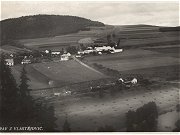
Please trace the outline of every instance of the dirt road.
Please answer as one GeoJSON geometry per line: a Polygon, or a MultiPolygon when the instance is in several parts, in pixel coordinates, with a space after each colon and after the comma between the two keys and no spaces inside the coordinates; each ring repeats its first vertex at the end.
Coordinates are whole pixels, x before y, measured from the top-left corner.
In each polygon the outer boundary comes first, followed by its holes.
{"type": "Polygon", "coordinates": [[[93,68],[84,63],[78,59],[74,56],[72,56],[73,59],[80,64],[89,69],[99,74],[104,75],[104,74],[93,68]]]}

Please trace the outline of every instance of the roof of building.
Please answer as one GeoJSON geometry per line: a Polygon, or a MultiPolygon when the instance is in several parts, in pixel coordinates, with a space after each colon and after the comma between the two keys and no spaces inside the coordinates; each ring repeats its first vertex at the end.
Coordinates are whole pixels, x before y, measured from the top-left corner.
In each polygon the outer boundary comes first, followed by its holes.
{"type": "Polygon", "coordinates": [[[71,54],[69,53],[65,53],[60,56],[71,56],[71,54]]]}
{"type": "Polygon", "coordinates": [[[10,63],[14,63],[14,60],[12,59],[5,59],[6,62],[10,63]]]}

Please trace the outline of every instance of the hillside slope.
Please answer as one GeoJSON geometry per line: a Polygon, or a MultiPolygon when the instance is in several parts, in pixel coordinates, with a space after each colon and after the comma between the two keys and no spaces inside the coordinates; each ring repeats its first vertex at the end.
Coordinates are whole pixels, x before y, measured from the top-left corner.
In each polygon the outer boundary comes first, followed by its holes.
{"type": "Polygon", "coordinates": [[[59,35],[72,33],[77,32],[81,30],[88,30],[88,27],[91,26],[104,26],[104,24],[100,22],[95,21],[91,21],[91,20],[79,17],[73,16],[50,15],[35,15],[33,16],[27,16],[18,18],[8,19],[1,21],[0,26],[1,24],[1,36],[3,41],[13,39],[33,38],[36,38],[54,36],[59,35]]]}

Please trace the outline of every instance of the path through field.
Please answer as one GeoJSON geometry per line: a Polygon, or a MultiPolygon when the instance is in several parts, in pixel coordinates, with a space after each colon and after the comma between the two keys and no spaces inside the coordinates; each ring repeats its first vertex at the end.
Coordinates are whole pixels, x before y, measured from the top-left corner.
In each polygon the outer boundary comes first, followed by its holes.
{"type": "Polygon", "coordinates": [[[89,69],[99,74],[104,75],[104,74],[95,69],[91,67],[79,60],[75,57],[73,55],[73,59],[80,64],[89,69]]]}

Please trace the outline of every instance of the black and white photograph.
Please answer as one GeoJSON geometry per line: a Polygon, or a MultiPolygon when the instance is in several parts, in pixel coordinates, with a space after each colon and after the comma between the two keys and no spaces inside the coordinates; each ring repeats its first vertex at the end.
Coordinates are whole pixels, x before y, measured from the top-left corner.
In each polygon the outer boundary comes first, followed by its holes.
{"type": "Polygon", "coordinates": [[[0,30],[0,133],[15,132],[39,132],[78,133],[91,132],[95,133],[104,132],[118,133],[131,132],[180,132],[180,34],[179,1],[70,1],[1,1],[0,30]]]}

